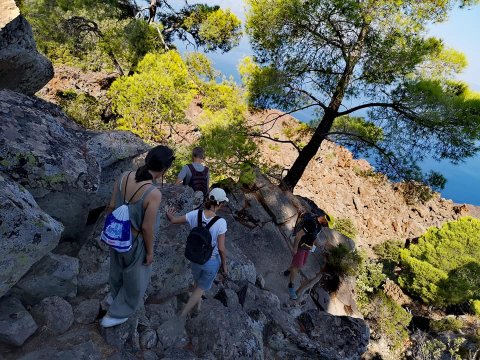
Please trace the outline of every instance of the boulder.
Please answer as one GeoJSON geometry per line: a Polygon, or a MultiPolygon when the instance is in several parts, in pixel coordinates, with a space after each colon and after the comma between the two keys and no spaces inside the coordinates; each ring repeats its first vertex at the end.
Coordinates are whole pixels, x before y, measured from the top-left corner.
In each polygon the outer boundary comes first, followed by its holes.
{"type": "Polygon", "coordinates": [[[165,322],[157,327],[156,331],[158,338],[159,343],[158,346],[162,352],[172,347],[181,348],[188,343],[188,339],[187,334],[185,328],[185,319],[177,316],[165,322]]]}
{"type": "Polygon", "coordinates": [[[31,192],[41,208],[55,218],[61,221],[65,227],[64,238],[81,238],[90,212],[107,204],[115,177],[124,170],[133,169],[133,159],[149,148],[136,136],[128,132],[113,132],[98,134],[84,130],[73,122],[56,106],[40,99],[5,90],[0,90],[0,113],[2,117],[0,124],[0,131],[3,135],[0,139],[0,170],[13,180],[18,182],[31,192]]]}
{"type": "Polygon", "coordinates": [[[0,299],[0,342],[16,346],[20,346],[36,331],[38,327],[32,317],[17,298],[13,297],[7,297],[0,299]]]}
{"type": "Polygon", "coordinates": [[[0,298],[29,270],[31,266],[56,247],[58,243],[63,230],[63,226],[40,209],[30,193],[21,186],[7,179],[4,175],[0,172],[0,260],[0,298]]]}
{"type": "Polygon", "coordinates": [[[29,353],[17,359],[19,360],[61,360],[65,359],[86,360],[99,360],[102,358],[99,349],[93,341],[87,341],[87,342],[76,345],[64,350],[59,351],[59,350],[53,347],[46,347],[29,353]]]}
{"type": "Polygon", "coordinates": [[[77,277],[79,270],[79,259],[64,255],[60,255],[49,253],[31,268],[27,274],[12,288],[12,292],[20,298],[26,303],[33,305],[45,298],[50,296],[69,297],[75,297],[77,293],[77,277]]]}
{"type": "Polygon", "coordinates": [[[44,56],[39,53],[36,49],[36,45],[30,24],[26,20],[20,13],[16,5],[14,0],[2,0],[0,3],[0,88],[5,88],[31,95],[40,90],[54,75],[52,63],[44,56]]]}
{"type": "Polygon", "coordinates": [[[66,332],[70,327],[73,324],[74,318],[72,307],[67,301],[57,296],[54,296],[46,298],[32,308],[31,313],[33,317],[39,326],[45,326],[49,331],[55,335],[60,335],[66,332]]]}
{"type": "Polygon", "coordinates": [[[316,351],[323,358],[327,359],[350,360],[359,359],[366,350],[369,342],[370,333],[367,325],[363,320],[342,316],[333,316],[324,312],[315,310],[311,310],[302,314],[298,319],[305,329],[308,336],[315,345],[316,351]]]}
{"type": "Polygon", "coordinates": [[[217,359],[237,359],[241,358],[260,359],[264,359],[262,333],[255,327],[254,323],[245,312],[223,306],[221,302],[214,299],[207,299],[202,305],[202,310],[198,316],[187,321],[187,331],[190,336],[193,347],[196,353],[203,356],[210,351],[217,359]]]}
{"type": "Polygon", "coordinates": [[[77,323],[84,324],[90,324],[95,322],[100,310],[100,301],[97,299],[88,299],[83,301],[76,306],[74,310],[74,318],[77,323]]]}
{"type": "Polygon", "coordinates": [[[174,317],[177,311],[177,297],[172,297],[163,302],[158,304],[154,303],[150,303],[145,305],[145,309],[146,315],[149,320],[151,327],[156,327],[168,320],[174,317]]]}

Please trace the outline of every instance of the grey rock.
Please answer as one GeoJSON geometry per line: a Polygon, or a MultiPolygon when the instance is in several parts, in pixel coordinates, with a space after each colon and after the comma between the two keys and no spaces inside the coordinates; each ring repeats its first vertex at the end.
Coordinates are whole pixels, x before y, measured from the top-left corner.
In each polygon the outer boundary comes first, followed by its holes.
{"type": "Polygon", "coordinates": [[[154,352],[155,351],[150,350],[146,350],[142,353],[143,357],[143,360],[157,360],[161,358],[154,352]]]}
{"type": "Polygon", "coordinates": [[[37,329],[37,325],[30,314],[26,310],[18,299],[14,297],[7,297],[0,299],[0,341],[4,343],[17,346],[21,346],[37,329]]]}
{"type": "Polygon", "coordinates": [[[109,246],[99,240],[105,219],[105,213],[102,213],[84,244],[81,248],[78,254],[80,265],[78,280],[78,293],[85,295],[89,295],[96,292],[108,283],[109,269],[110,264],[109,257],[109,246]]]}
{"type": "Polygon", "coordinates": [[[96,299],[88,299],[83,301],[76,306],[74,310],[74,317],[76,322],[83,324],[89,324],[95,322],[96,319],[99,313],[100,307],[100,300],[96,299]]]}
{"type": "Polygon", "coordinates": [[[119,325],[107,328],[101,328],[101,333],[104,338],[106,343],[116,348],[121,351],[135,352],[140,350],[139,336],[138,331],[139,320],[141,313],[143,309],[139,309],[124,323],[119,325]]]}
{"type": "Polygon", "coordinates": [[[32,308],[31,313],[33,317],[39,326],[44,326],[55,335],[60,335],[66,332],[70,328],[73,323],[74,319],[73,311],[71,305],[63,299],[57,296],[53,296],[44,299],[32,308]]]}
{"type": "Polygon", "coordinates": [[[127,351],[121,350],[123,351],[116,352],[106,358],[108,360],[137,360],[137,357],[133,354],[127,351]]]}
{"type": "Polygon", "coordinates": [[[229,234],[227,234],[226,246],[228,254],[227,264],[228,268],[228,276],[231,280],[239,282],[247,281],[253,283],[255,282],[257,274],[255,267],[252,261],[248,259],[242,251],[233,241],[229,241],[229,234]]]}
{"type": "Polygon", "coordinates": [[[170,348],[165,351],[164,358],[163,356],[162,360],[195,360],[198,358],[193,353],[187,350],[178,348],[170,348]]]}
{"type": "Polygon", "coordinates": [[[30,193],[21,186],[11,181],[0,172],[0,297],[7,293],[30,268],[35,263],[57,246],[63,229],[62,225],[40,209],[30,193]]]}
{"type": "Polygon", "coordinates": [[[265,287],[265,280],[262,275],[258,274],[257,273],[255,284],[257,286],[261,289],[264,289],[265,287]]]}
{"type": "Polygon", "coordinates": [[[140,344],[143,349],[150,349],[154,348],[157,344],[158,340],[158,337],[156,331],[152,329],[147,329],[141,333],[140,336],[140,344]]]}
{"type": "Polygon", "coordinates": [[[223,306],[221,302],[213,299],[207,299],[202,305],[202,310],[198,316],[187,321],[187,330],[190,336],[195,352],[201,356],[205,355],[207,352],[211,352],[218,359],[237,359],[241,358],[264,359],[262,334],[256,329],[252,320],[243,312],[223,306]]]}
{"type": "Polygon", "coordinates": [[[54,73],[52,63],[44,56],[37,51],[31,27],[24,17],[20,15],[19,9],[16,6],[14,0],[3,0],[0,4],[0,88],[6,88],[32,95],[39,90],[52,78],[54,73]]]}
{"type": "Polygon", "coordinates": [[[101,360],[101,354],[98,348],[93,341],[87,341],[87,342],[75,345],[67,349],[60,351],[57,349],[52,347],[48,347],[31,352],[18,359],[20,360],[52,360],[73,359],[78,360],[101,360]]]}
{"type": "Polygon", "coordinates": [[[169,320],[176,316],[175,315],[177,311],[177,297],[173,297],[163,302],[158,304],[154,303],[155,304],[146,304],[145,307],[146,315],[149,320],[149,322],[152,327],[156,327],[169,320]]]}
{"type": "Polygon", "coordinates": [[[98,134],[87,131],[73,122],[56,106],[40,99],[6,90],[0,90],[0,112],[2,119],[0,123],[0,132],[4,135],[0,139],[0,170],[13,180],[22,184],[33,196],[41,208],[55,218],[61,221],[65,227],[64,238],[82,239],[89,213],[106,204],[111,192],[114,181],[121,171],[132,168],[134,159],[148,147],[136,136],[128,132],[114,132],[98,134]]]}
{"type": "Polygon", "coordinates": [[[248,312],[252,310],[259,309],[267,309],[270,311],[280,311],[280,301],[278,297],[273,293],[269,291],[260,289],[248,283],[243,286],[238,292],[238,296],[239,302],[243,307],[244,311],[248,312]]]}
{"type": "Polygon", "coordinates": [[[359,359],[366,350],[369,342],[370,332],[368,326],[363,320],[344,316],[333,316],[324,312],[314,310],[310,310],[302,314],[298,319],[304,327],[308,336],[315,344],[318,352],[328,359],[359,359]]]}
{"type": "Polygon", "coordinates": [[[77,277],[79,270],[79,259],[63,255],[58,255],[50,253],[31,268],[27,274],[12,288],[12,292],[28,304],[35,304],[44,298],[51,296],[70,297],[74,297],[77,292],[77,277]]]}
{"type": "Polygon", "coordinates": [[[182,347],[188,343],[187,334],[185,328],[185,319],[181,317],[175,317],[165,322],[159,326],[156,330],[159,341],[159,346],[164,350],[165,350],[171,347],[182,347]]]}
{"type": "Polygon", "coordinates": [[[293,195],[290,193],[282,191],[279,187],[270,183],[266,176],[257,172],[255,183],[259,189],[257,193],[259,196],[259,200],[268,213],[270,213],[276,224],[282,224],[297,214],[297,209],[294,204],[293,195]]]}

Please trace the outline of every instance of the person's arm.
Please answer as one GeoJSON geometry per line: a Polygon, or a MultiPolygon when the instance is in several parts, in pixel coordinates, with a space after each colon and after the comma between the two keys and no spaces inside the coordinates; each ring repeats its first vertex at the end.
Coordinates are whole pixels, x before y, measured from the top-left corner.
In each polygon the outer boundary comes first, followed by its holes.
{"type": "Polygon", "coordinates": [[[217,244],[221,260],[221,268],[224,274],[227,275],[228,271],[227,264],[226,260],[227,256],[225,245],[225,233],[220,235],[219,235],[217,239],[217,244]]]}
{"type": "Polygon", "coordinates": [[[118,187],[118,179],[117,179],[114,184],[112,195],[109,203],[106,207],[105,209],[107,216],[115,210],[115,199],[118,187]]]}
{"type": "Polygon", "coordinates": [[[177,185],[183,184],[183,180],[184,180],[187,174],[187,172],[188,166],[186,165],[184,166],[183,166],[179,174],[178,175],[176,180],[175,183],[177,185]]]}
{"type": "Polygon", "coordinates": [[[173,224],[183,224],[187,222],[186,215],[176,216],[175,215],[175,209],[173,208],[169,208],[166,213],[167,219],[173,224]]]}
{"type": "Polygon", "coordinates": [[[160,190],[153,190],[147,197],[148,201],[145,210],[144,219],[142,225],[142,235],[144,240],[146,251],[146,257],[144,265],[150,265],[153,261],[153,246],[155,234],[154,234],[157,215],[159,210],[162,196],[160,190]]]}
{"type": "Polygon", "coordinates": [[[296,235],[294,244],[293,249],[293,250],[295,254],[297,253],[299,244],[302,237],[305,233],[302,228],[296,235]]]}

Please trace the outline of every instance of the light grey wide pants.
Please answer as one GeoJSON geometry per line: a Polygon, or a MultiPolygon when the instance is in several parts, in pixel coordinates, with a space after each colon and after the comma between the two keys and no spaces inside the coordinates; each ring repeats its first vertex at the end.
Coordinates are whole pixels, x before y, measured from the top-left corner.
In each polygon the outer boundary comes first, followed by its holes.
{"type": "Polygon", "coordinates": [[[143,265],[145,260],[146,252],[143,239],[140,234],[133,245],[131,250],[125,253],[120,253],[110,248],[110,273],[109,277],[110,291],[113,298],[113,302],[108,311],[108,315],[115,318],[126,318],[133,314],[143,302],[143,298],[151,277],[151,265],[147,266],[143,265]]]}

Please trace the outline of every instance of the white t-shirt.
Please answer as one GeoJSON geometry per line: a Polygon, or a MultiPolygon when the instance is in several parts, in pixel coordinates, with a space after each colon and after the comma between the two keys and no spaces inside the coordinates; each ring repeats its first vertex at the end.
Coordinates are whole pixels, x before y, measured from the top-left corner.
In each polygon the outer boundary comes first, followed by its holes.
{"type": "MultiPolygon", "coordinates": [[[[225,219],[221,218],[215,222],[209,230],[212,236],[212,244],[214,247],[213,251],[212,256],[215,256],[219,254],[217,244],[218,236],[226,233],[227,229],[227,224],[225,219]]],[[[185,215],[187,221],[191,228],[197,227],[198,209],[193,211],[189,212],[185,215]]],[[[214,218],[206,218],[204,212],[202,212],[202,221],[204,227],[214,218]]]]}

